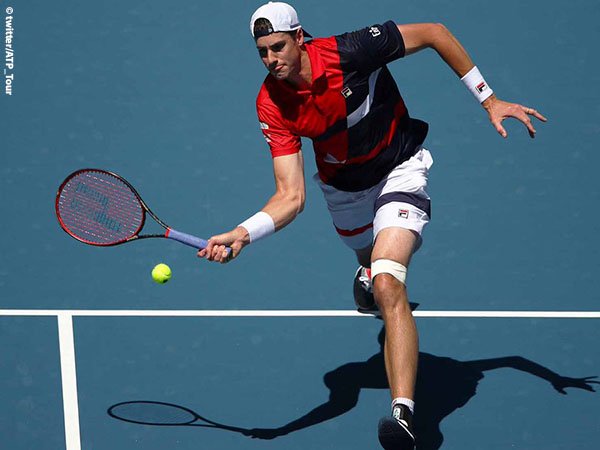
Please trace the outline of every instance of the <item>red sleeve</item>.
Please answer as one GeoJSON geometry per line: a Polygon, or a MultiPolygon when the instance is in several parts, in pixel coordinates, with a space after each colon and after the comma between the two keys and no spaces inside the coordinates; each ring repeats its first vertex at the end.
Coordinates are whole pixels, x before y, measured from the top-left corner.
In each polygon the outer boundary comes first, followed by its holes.
{"type": "Polygon", "coordinates": [[[260,124],[261,130],[269,146],[273,158],[286,155],[297,153],[301,150],[301,140],[299,136],[292,133],[286,125],[279,108],[266,98],[262,90],[257,99],[257,113],[260,124]]]}

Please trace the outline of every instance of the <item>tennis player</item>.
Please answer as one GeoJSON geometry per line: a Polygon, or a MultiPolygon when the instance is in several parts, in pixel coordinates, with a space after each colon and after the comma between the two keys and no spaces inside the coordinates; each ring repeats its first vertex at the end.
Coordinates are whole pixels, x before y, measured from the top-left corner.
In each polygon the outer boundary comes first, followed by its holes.
{"type": "Polygon", "coordinates": [[[490,121],[500,135],[507,137],[502,121],[511,117],[523,122],[532,138],[536,132],[529,115],[545,122],[545,117],[532,108],[498,99],[460,43],[443,25],[434,23],[399,25],[390,21],[337,36],[307,40],[310,36],[301,26],[295,9],[286,3],[270,2],[257,9],[251,18],[250,27],[260,58],[269,72],[261,87],[256,103],[260,126],[271,151],[275,178],[275,193],[261,210],[230,231],[210,238],[207,248],[199,252],[200,257],[223,263],[238,256],[244,247],[288,225],[304,209],[305,191],[301,137],[312,138],[318,172],[315,178],[323,192],[337,232],[345,244],[355,251],[360,265],[355,276],[355,299],[360,309],[378,308],[385,323],[385,361],[392,399],[392,413],[379,422],[379,441],[385,449],[413,449],[412,421],[418,353],[418,335],[407,297],[406,276],[411,257],[421,244],[421,235],[430,218],[430,199],[426,191],[428,171],[433,161],[430,153],[423,145],[428,127],[425,122],[412,118],[386,65],[392,61],[432,47],[460,79],[487,112],[490,121]],[[233,248],[229,258],[224,246],[233,248]]]}

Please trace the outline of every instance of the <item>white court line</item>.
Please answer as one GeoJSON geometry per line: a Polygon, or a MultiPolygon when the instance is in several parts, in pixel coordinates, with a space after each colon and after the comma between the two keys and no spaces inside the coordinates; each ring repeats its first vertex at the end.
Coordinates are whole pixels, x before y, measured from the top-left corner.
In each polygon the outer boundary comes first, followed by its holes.
{"type": "Polygon", "coordinates": [[[78,404],[75,355],[72,316],[68,313],[58,312],[58,325],[60,356],[62,387],[64,416],[65,436],[66,446],[67,450],[81,450],[78,404]]]}
{"type": "MultiPolygon", "coordinates": [[[[81,444],[78,403],[75,352],[73,330],[73,317],[227,317],[374,317],[370,314],[365,314],[352,310],[62,310],[6,309],[0,311],[0,316],[54,316],[58,318],[58,324],[64,415],[66,450],[81,450],[81,444]]],[[[440,311],[414,311],[414,317],[446,318],[600,318],[600,312],[596,311],[440,311]]]]}
{"type": "MultiPolygon", "coordinates": [[[[0,316],[59,316],[63,315],[83,317],[366,317],[370,317],[374,315],[360,313],[354,310],[42,310],[28,309],[22,310],[9,309],[0,311],[0,316]]],[[[566,318],[600,318],[600,311],[431,311],[423,310],[413,312],[414,317],[429,318],[566,318]]]]}

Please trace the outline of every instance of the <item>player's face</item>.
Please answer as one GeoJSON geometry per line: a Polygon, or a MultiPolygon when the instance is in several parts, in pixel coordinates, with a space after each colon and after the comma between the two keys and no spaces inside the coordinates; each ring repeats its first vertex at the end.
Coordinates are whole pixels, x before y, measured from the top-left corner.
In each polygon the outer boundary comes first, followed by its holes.
{"type": "Polygon", "coordinates": [[[269,72],[278,80],[294,80],[300,72],[301,66],[301,51],[300,47],[303,42],[302,32],[298,31],[295,36],[282,32],[273,33],[267,36],[260,37],[256,42],[257,48],[262,61],[269,72]]]}

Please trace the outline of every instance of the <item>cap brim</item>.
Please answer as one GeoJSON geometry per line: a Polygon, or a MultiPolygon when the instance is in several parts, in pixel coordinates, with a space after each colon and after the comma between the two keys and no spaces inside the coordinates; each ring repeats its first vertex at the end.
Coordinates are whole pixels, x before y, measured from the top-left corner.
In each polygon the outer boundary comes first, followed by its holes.
{"type": "MultiPolygon", "coordinates": [[[[279,32],[289,32],[281,30],[275,31],[271,28],[268,30],[266,30],[262,33],[256,34],[252,33],[255,40],[261,37],[267,36],[274,33],[279,32]]],[[[298,27],[298,28],[289,31],[296,31],[296,30],[301,28],[305,37],[310,37],[310,38],[314,37],[303,28],[302,27],[298,27]]]]}

